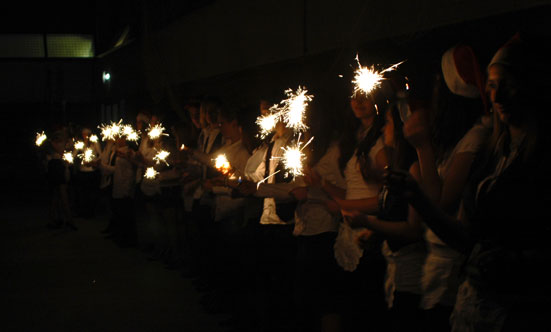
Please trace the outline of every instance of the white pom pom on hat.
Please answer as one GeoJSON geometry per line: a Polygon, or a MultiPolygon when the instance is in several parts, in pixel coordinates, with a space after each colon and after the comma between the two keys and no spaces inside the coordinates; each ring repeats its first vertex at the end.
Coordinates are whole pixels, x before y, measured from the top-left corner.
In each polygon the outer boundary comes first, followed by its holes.
{"type": "Polygon", "coordinates": [[[478,61],[471,47],[463,44],[459,44],[449,49],[443,54],[441,64],[444,79],[451,92],[457,95],[469,98],[476,98],[483,95],[483,80],[478,61]]]}

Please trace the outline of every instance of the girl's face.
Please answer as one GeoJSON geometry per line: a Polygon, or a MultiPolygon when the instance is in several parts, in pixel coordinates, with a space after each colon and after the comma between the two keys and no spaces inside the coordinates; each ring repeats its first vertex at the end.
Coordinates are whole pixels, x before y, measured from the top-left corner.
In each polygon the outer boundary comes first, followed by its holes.
{"type": "Polygon", "coordinates": [[[376,114],[376,110],[373,101],[360,93],[355,96],[351,98],[350,102],[351,108],[354,114],[357,119],[362,119],[371,117],[376,114]]]}
{"type": "Polygon", "coordinates": [[[391,115],[391,111],[390,110],[386,112],[385,119],[386,120],[383,129],[384,145],[388,147],[394,147],[395,143],[395,139],[394,135],[395,127],[393,119],[391,115]]]}
{"type": "Polygon", "coordinates": [[[503,65],[495,64],[489,68],[486,90],[492,103],[492,108],[497,114],[501,122],[508,124],[515,124],[521,122],[522,115],[520,108],[519,87],[519,83],[503,65]]]}

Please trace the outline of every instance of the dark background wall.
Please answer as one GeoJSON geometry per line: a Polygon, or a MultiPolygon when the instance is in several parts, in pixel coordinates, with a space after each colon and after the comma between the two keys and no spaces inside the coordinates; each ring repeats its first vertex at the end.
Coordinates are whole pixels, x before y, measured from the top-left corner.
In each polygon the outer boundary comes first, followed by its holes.
{"type": "Polygon", "coordinates": [[[34,166],[34,134],[57,123],[97,126],[106,115],[102,110],[117,107],[119,115],[131,122],[138,109],[147,108],[159,113],[184,115],[182,105],[187,98],[205,95],[216,95],[232,103],[255,109],[259,96],[269,96],[277,103],[283,96],[283,90],[303,85],[309,89],[327,95],[332,108],[339,112],[346,108],[346,96],[350,94],[350,76],[358,53],[363,63],[388,65],[407,59],[402,69],[420,77],[435,68],[443,51],[459,41],[471,43],[484,67],[496,49],[517,31],[522,30],[539,33],[548,37],[550,33],[550,2],[539,0],[513,1],[436,0],[414,1],[391,0],[383,1],[344,0],[340,1],[289,0],[243,1],[220,0],[154,1],[101,1],[83,1],[69,8],[69,15],[61,4],[43,4],[33,16],[21,10],[26,4],[21,4],[0,25],[0,33],[92,33],[95,37],[96,59],[0,59],[0,108],[4,116],[1,128],[3,140],[10,146],[2,151],[3,179],[9,182],[34,181],[37,177],[34,166]],[[100,74],[108,70],[113,77],[109,84],[102,83],[100,74]]]}

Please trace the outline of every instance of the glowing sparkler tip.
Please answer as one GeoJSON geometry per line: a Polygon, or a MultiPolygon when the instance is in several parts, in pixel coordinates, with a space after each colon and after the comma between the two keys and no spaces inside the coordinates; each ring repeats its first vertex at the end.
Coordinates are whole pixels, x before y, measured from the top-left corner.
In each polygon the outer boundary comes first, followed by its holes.
{"type": "Polygon", "coordinates": [[[157,139],[161,137],[159,136],[168,136],[168,134],[163,132],[166,130],[163,126],[162,128],[162,124],[157,124],[149,128],[148,133],[149,138],[152,139],[157,139]]]}
{"type": "Polygon", "coordinates": [[[70,152],[65,152],[63,155],[62,159],[69,163],[69,164],[73,164],[74,163],[74,159],[72,153],[70,152]]]}
{"type": "Polygon", "coordinates": [[[160,150],[153,158],[154,162],[155,160],[158,165],[161,161],[164,162],[167,166],[169,165],[166,159],[170,154],[170,152],[164,150],[160,150]]]}
{"type": "Polygon", "coordinates": [[[43,143],[47,138],[43,130],[41,133],[37,133],[35,142],[36,146],[41,146],[43,143]]]}
{"type": "Polygon", "coordinates": [[[216,157],[215,162],[215,168],[225,175],[226,175],[230,174],[231,166],[225,154],[221,154],[216,157]]]}
{"type": "Polygon", "coordinates": [[[385,80],[384,74],[391,71],[396,70],[396,68],[405,61],[400,62],[380,71],[375,70],[375,66],[367,67],[362,66],[359,60],[359,56],[357,54],[356,59],[358,67],[355,71],[355,75],[353,80],[354,88],[353,96],[356,96],[358,92],[362,92],[366,95],[368,95],[373,91],[381,86],[383,80],[385,80]]]}
{"type": "Polygon", "coordinates": [[[78,141],[74,143],[74,147],[76,150],[80,150],[84,149],[84,142],[82,141],[78,141]]]}
{"type": "Polygon", "coordinates": [[[94,134],[95,135],[91,135],[89,139],[91,141],[89,142],[97,143],[98,141],[98,136],[94,134]]]}
{"type": "Polygon", "coordinates": [[[149,179],[155,179],[159,172],[158,172],[152,167],[148,167],[145,172],[144,177],[144,178],[149,179]]]}

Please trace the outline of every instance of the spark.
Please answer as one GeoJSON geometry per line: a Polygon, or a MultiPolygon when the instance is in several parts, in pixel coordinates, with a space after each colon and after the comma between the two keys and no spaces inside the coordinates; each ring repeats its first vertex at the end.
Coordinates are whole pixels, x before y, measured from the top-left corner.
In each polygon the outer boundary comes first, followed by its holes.
{"type": "Polygon", "coordinates": [[[125,136],[128,141],[137,141],[139,138],[139,132],[135,130],[134,129],[130,124],[127,124],[123,126],[121,131],[123,136],[125,136]]]}
{"type": "Polygon", "coordinates": [[[84,142],[82,141],[76,141],[74,144],[74,148],[77,150],[83,150],[84,148],[84,142]]]}
{"type": "Polygon", "coordinates": [[[180,151],[183,151],[185,148],[185,144],[182,144],[180,147],[180,151]]]}
{"type": "Polygon", "coordinates": [[[78,155],[84,162],[88,163],[92,161],[94,157],[94,153],[93,149],[89,148],[86,148],[83,154],[78,155]]]}
{"type": "Polygon", "coordinates": [[[279,112],[275,112],[277,113],[272,113],[265,116],[261,116],[257,118],[256,122],[259,126],[260,128],[260,132],[259,134],[261,139],[265,138],[274,130],[279,117],[279,112]]]}
{"type": "Polygon", "coordinates": [[[162,128],[162,124],[157,124],[148,129],[148,136],[152,139],[156,139],[160,138],[161,135],[168,136],[168,134],[164,133],[162,133],[166,130],[163,126],[162,128]]]}
{"type": "Polygon", "coordinates": [[[284,100],[279,104],[283,104],[282,111],[283,119],[287,126],[293,128],[296,133],[309,128],[304,124],[304,121],[307,103],[312,100],[313,96],[305,94],[309,91],[299,86],[295,93],[290,89],[286,90],[285,93],[289,98],[284,100]]]}
{"type": "Polygon", "coordinates": [[[359,60],[359,56],[357,54],[356,59],[358,64],[358,68],[356,69],[354,78],[352,82],[354,85],[354,91],[353,96],[355,97],[358,92],[361,92],[368,96],[372,91],[381,86],[383,80],[385,80],[384,75],[387,72],[389,72],[394,70],[405,61],[403,61],[393,65],[381,71],[377,71],[374,67],[375,66],[367,67],[362,66],[359,60]]]}
{"type": "Polygon", "coordinates": [[[152,167],[148,167],[145,172],[144,177],[144,178],[149,179],[155,179],[159,172],[158,172],[152,167]]]}
{"type": "Polygon", "coordinates": [[[97,143],[98,141],[98,136],[94,134],[90,136],[90,139],[89,137],[90,142],[97,143]]]}
{"type": "Polygon", "coordinates": [[[121,127],[122,119],[117,123],[113,122],[112,121],[110,125],[101,124],[98,128],[101,130],[102,140],[115,140],[121,133],[121,127]]]}
{"type": "Polygon", "coordinates": [[[74,159],[72,153],[73,152],[65,152],[63,155],[62,159],[69,163],[69,164],[73,164],[74,163],[74,159]]]}
{"type": "Polygon", "coordinates": [[[303,175],[303,161],[305,158],[305,154],[301,151],[311,143],[314,138],[313,136],[303,147],[300,141],[300,134],[296,146],[287,147],[283,147],[284,152],[281,158],[285,168],[287,170],[286,177],[290,174],[295,178],[298,176],[303,175]]]}
{"type": "Polygon", "coordinates": [[[35,142],[36,146],[41,146],[43,143],[47,138],[47,137],[43,130],[41,133],[37,133],[36,136],[36,140],[35,142]]]}
{"type": "Polygon", "coordinates": [[[170,154],[170,152],[164,150],[160,150],[153,158],[154,162],[155,160],[158,165],[161,161],[164,162],[167,166],[169,165],[166,159],[170,154]]]}
{"type": "Polygon", "coordinates": [[[221,154],[216,157],[215,162],[215,168],[222,173],[222,174],[227,175],[229,174],[231,170],[231,166],[225,154],[221,154]]]}

